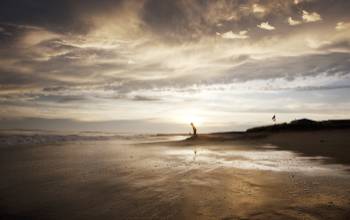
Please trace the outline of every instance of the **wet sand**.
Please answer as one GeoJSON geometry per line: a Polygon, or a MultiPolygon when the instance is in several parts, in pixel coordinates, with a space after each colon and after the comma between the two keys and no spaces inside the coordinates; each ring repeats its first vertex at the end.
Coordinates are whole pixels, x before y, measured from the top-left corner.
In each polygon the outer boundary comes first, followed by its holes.
{"type": "Polygon", "coordinates": [[[161,141],[168,141],[167,137],[155,138],[144,137],[144,139],[130,140],[121,139],[100,141],[74,141],[57,145],[17,146],[1,148],[0,161],[0,219],[350,219],[350,174],[348,166],[323,156],[309,155],[268,143],[257,143],[230,141],[219,143],[180,142],[176,144],[156,142],[161,141]],[[141,144],[145,142],[155,142],[150,144],[141,144]]]}

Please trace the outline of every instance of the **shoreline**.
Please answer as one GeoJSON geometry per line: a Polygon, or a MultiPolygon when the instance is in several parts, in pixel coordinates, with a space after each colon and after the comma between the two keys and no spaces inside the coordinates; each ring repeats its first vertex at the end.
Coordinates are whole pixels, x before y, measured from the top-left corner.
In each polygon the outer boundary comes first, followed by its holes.
{"type": "Polygon", "coordinates": [[[303,131],[290,131],[268,132],[246,132],[224,133],[200,134],[195,138],[191,137],[180,142],[190,145],[194,145],[203,144],[201,145],[220,144],[239,143],[253,146],[262,144],[275,146],[282,150],[289,150],[298,152],[308,156],[321,156],[328,157],[339,163],[350,164],[350,129],[329,129],[325,130],[303,131]]]}

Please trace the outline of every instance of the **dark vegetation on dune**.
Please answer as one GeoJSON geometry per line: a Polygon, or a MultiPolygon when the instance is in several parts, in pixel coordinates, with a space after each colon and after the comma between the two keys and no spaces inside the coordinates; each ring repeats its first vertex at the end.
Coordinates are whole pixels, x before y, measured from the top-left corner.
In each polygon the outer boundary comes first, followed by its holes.
{"type": "Polygon", "coordinates": [[[292,121],[289,123],[285,123],[272,125],[257,127],[247,129],[247,132],[262,132],[281,131],[310,131],[315,130],[336,129],[349,129],[350,127],[350,120],[336,120],[316,121],[308,119],[299,119],[301,120],[296,120],[292,121]]]}
{"type": "Polygon", "coordinates": [[[315,121],[307,119],[302,119],[298,120],[295,120],[289,123],[284,123],[258,127],[248,129],[244,132],[223,132],[207,134],[200,134],[197,136],[189,138],[185,141],[195,144],[205,144],[215,142],[237,141],[244,144],[261,146],[262,145],[272,145],[284,150],[289,150],[301,153],[307,156],[321,156],[331,158],[331,159],[343,164],[350,164],[350,120],[337,120],[315,121]]]}
{"type": "Polygon", "coordinates": [[[284,131],[308,131],[317,130],[338,129],[349,129],[350,127],[350,120],[336,120],[316,121],[308,119],[299,119],[301,120],[296,120],[292,121],[289,123],[284,123],[271,125],[255,127],[253,128],[247,129],[246,132],[263,132],[284,131]]]}

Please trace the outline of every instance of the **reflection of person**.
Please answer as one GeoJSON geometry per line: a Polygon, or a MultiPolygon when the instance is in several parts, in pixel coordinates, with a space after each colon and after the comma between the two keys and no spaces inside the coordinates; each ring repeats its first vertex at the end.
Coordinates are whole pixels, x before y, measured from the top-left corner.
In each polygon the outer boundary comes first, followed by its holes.
{"type": "Polygon", "coordinates": [[[195,162],[197,155],[197,149],[195,147],[194,151],[193,160],[195,162]]]}
{"type": "Polygon", "coordinates": [[[197,130],[193,122],[192,121],[190,125],[192,126],[193,132],[193,136],[196,136],[197,134],[197,130]]]}

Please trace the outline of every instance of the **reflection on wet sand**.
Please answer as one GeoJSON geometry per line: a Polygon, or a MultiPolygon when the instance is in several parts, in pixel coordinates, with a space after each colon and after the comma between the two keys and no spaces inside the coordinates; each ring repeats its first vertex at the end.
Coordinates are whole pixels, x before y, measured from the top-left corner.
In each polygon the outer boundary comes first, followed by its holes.
{"type": "Polygon", "coordinates": [[[86,142],[73,142],[58,146],[42,146],[7,150],[3,150],[0,156],[0,174],[7,178],[0,183],[0,210],[5,219],[31,218],[36,219],[196,219],[343,219],[349,218],[350,198],[350,176],[344,165],[322,163],[328,158],[318,157],[306,157],[291,151],[278,150],[273,146],[263,145],[259,147],[239,146],[232,142],[222,145],[204,146],[200,145],[192,146],[176,146],[164,143],[141,145],[136,143],[153,142],[152,137],[136,140],[125,140],[86,142]]]}
{"type": "Polygon", "coordinates": [[[170,149],[162,152],[167,155],[171,155],[177,157],[181,160],[188,161],[193,154],[193,161],[200,163],[204,166],[207,165],[212,167],[219,164],[221,166],[243,169],[250,169],[286,172],[298,172],[311,175],[347,175],[346,170],[348,166],[337,164],[326,164],[323,162],[330,158],[319,156],[311,157],[301,156],[293,151],[272,150],[276,147],[268,146],[269,147],[262,146],[260,150],[236,150],[216,151],[207,147],[205,148],[196,147],[195,150],[189,149],[170,149]],[[269,150],[263,150],[265,149],[271,149],[269,150]]]}

